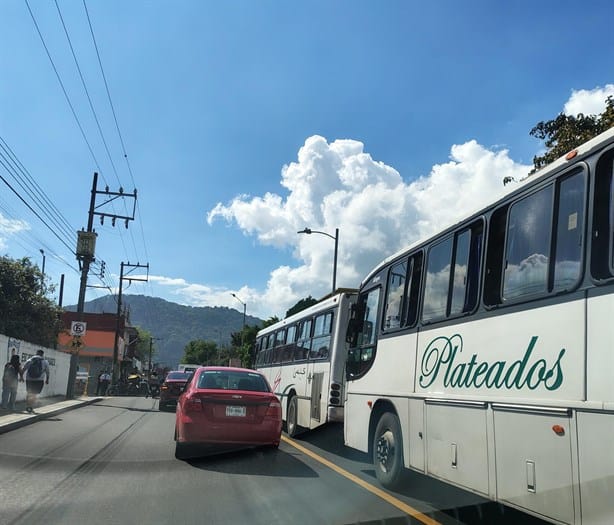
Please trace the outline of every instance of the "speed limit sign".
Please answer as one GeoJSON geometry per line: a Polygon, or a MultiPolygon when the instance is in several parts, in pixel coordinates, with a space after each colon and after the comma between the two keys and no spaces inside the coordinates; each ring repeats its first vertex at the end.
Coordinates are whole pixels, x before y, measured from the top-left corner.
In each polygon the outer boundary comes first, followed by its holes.
{"type": "Polygon", "coordinates": [[[70,334],[73,336],[81,336],[85,335],[86,331],[86,325],[87,323],[79,321],[72,321],[71,324],[71,330],[70,334]]]}

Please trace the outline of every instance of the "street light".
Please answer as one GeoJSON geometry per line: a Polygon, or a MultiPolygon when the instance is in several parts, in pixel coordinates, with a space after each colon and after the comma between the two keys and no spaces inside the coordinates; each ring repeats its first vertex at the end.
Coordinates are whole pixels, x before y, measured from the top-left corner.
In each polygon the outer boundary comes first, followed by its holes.
{"type": "Polygon", "coordinates": [[[39,250],[42,255],[42,278],[44,284],[45,274],[45,263],[46,259],[44,250],[43,249],[39,249],[39,250]]]}
{"type": "Polygon", "coordinates": [[[245,329],[246,323],[246,303],[241,300],[235,293],[231,293],[232,296],[240,302],[243,306],[243,329],[245,329]]]}
{"type": "Polygon", "coordinates": [[[306,227],[304,230],[296,232],[299,234],[310,234],[315,233],[324,235],[334,240],[335,242],[334,254],[333,273],[332,288],[332,292],[334,295],[336,288],[337,261],[338,251],[339,228],[335,228],[335,236],[333,236],[328,233],[321,231],[317,231],[306,227]]]}
{"type": "Polygon", "coordinates": [[[244,343],[245,332],[246,320],[246,303],[241,300],[235,293],[231,293],[232,296],[240,302],[243,306],[243,327],[241,335],[241,340],[242,346],[244,343]]]}

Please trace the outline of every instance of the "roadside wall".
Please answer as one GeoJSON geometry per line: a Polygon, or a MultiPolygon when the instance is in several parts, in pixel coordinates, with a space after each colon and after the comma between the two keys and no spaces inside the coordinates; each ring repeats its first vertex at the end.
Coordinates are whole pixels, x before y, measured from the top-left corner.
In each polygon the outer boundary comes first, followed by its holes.
{"type": "MultiPolygon", "coordinates": [[[[49,362],[50,368],[50,374],[49,385],[45,385],[39,397],[50,397],[54,396],[65,395],[67,390],[70,361],[70,354],[32,344],[27,342],[14,339],[0,334],[0,353],[2,369],[9,360],[13,347],[19,356],[22,364],[30,357],[35,354],[37,350],[43,349],[45,358],[49,362]]],[[[25,400],[26,394],[25,383],[19,383],[17,400],[25,400]]]]}

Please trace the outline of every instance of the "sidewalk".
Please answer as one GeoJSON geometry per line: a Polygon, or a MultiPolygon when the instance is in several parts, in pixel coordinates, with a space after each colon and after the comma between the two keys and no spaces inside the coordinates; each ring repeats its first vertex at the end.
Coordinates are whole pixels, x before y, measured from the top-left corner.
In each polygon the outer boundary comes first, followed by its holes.
{"type": "Polygon", "coordinates": [[[0,434],[31,424],[39,420],[76,408],[100,401],[104,397],[96,396],[91,397],[85,396],[76,398],[72,400],[66,400],[64,396],[39,398],[32,414],[25,411],[26,406],[25,401],[20,401],[16,403],[16,410],[12,412],[8,410],[4,410],[0,408],[0,434]]]}

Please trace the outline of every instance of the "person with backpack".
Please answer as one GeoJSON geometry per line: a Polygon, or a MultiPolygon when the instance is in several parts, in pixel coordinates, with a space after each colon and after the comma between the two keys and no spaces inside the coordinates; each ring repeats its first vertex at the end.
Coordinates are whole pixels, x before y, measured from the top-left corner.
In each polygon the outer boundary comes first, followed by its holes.
{"type": "Polygon", "coordinates": [[[5,365],[4,370],[2,384],[2,409],[8,409],[14,412],[19,380],[23,382],[23,372],[20,363],[20,358],[18,354],[13,354],[9,362],[5,365]]]}
{"type": "Polygon", "coordinates": [[[23,369],[26,375],[26,388],[27,392],[26,403],[26,411],[32,413],[33,411],[34,404],[43,387],[43,382],[48,385],[49,381],[49,364],[44,358],[44,350],[38,349],[36,355],[30,358],[24,365],[23,369]]]}

